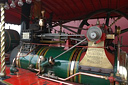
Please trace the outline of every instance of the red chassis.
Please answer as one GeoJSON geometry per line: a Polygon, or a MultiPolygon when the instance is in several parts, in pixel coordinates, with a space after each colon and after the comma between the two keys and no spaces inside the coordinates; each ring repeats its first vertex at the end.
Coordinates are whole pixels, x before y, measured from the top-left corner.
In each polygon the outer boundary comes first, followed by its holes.
{"type": "Polygon", "coordinates": [[[16,75],[10,75],[10,67],[7,66],[6,71],[6,76],[7,76],[11,77],[2,81],[0,81],[0,85],[81,85],[77,83],[66,82],[54,80],[52,81],[45,79],[37,78],[39,77],[35,75],[37,74],[28,70],[23,69],[19,69],[19,73],[18,71],[16,75]]]}

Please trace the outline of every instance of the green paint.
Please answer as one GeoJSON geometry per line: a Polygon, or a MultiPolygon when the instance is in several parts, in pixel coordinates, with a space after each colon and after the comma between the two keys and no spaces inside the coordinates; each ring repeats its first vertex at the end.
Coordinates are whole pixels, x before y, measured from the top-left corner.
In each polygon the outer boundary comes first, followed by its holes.
{"type": "Polygon", "coordinates": [[[97,78],[83,75],[81,75],[81,83],[83,84],[96,85],[110,85],[109,81],[104,79],[97,78]]]}
{"type": "MultiPolygon", "coordinates": [[[[59,57],[55,60],[55,64],[54,67],[48,69],[54,71],[56,75],[57,76],[65,78],[67,77],[67,75],[68,63],[70,63],[69,59],[70,61],[70,57],[72,53],[74,50],[73,48],[72,50],[71,50],[63,55],[59,57]]],[[[51,57],[49,56],[55,57],[61,53],[65,51],[63,47],[54,47],[50,48],[45,56],[46,58],[51,57]]]]}
{"type": "MultiPolygon", "coordinates": [[[[45,69],[46,74],[50,69],[50,71],[54,71],[55,75],[62,78],[66,78],[69,76],[67,75],[70,69],[67,68],[69,68],[69,64],[71,63],[70,59],[72,54],[76,48],[74,48],[56,59],[55,62],[54,66],[49,65],[47,61],[46,62],[42,62],[41,65],[42,68],[46,68],[45,69]]],[[[27,69],[30,64],[33,64],[36,69],[36,64],[38,60],[40,52],[46,47],[40,47],[35,50],[37,50],[36,52],[40,51],[39,52],[36,56],[36,53],[33,57],[32,54],[29,55],[25,57],[20,57],[20,62],[21,68],[27,69]]],[[[88,76],[81,75],[80,81],[82,84],[97,85],[110,85],[109,81],[104,79],[96,78],[88,76]]],[[[47,59],[51,56],[54,58],[55,57],[61,53],[65,51],[63,47],[49,47],[49,48],[44,57],[47,59]]],[[[75,65],[76,65],[74,73],[75,71],[75,73],[79,72],[78,68],[79,64],[79,60],[82,53],[82,52],[81,50],[78,56],[78,58],[75,65]]],[[[98,73],[94,72],[87,72],[89,73],[103,75],[109,76],[109,74],[98,73]]],[[[79,82],[78,80],[78,76],[77,76],[73,79],[75,79],[75,82],[79,82]]]]}
{"type": "Polygon", "coordinates": [[[29,57],[27,56],[25,57],[20,57],[20,62],[21,68],[28,69],[29,63],[29,57]]]}

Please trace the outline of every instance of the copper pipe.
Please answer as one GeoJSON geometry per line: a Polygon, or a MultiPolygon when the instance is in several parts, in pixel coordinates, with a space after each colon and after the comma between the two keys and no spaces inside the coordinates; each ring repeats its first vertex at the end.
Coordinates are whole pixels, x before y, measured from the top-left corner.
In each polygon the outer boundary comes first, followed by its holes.
{"type": "Polygon", "coordinates": [[[38,63],[39,61],[39,69],[34,69],[37,71],[39,72],[35,75],[39,75],[41,71],[40,62],[41,64],[41,59],[40,57],[38,63]]]}
{"type": "MultiPolygon", "coordinates": [[[[37,47],[36,47],[30,51],[25,55],[24,56],[20,56],[20,55],[16,57],[25,57],[35,50],[37,47]]],[[[20,52],[21,54],[21,51],[20,52]]]]}
{"type": "MultiPolygon", "coordinates": [[[[96,46],[77,46],[75,47],[79,47],[90,48],[107,48],[109,47],[105,47],[101,46],[103,47],[99,46],[100,47],[96,46]]],[[[32,43],[30,44],[42,45],[50,46],[50,44],[42,44],[32,43]]],[[[53,45],[52,43],[52,46],[59,46],[55,44],[53,45]]],[[[72,46],[74,45],[70,45],[68,46],[72,46]]],[[[63,46],[65,46],[64,44],[63,46]]]]}
{"type": "Polygon", "coordinates": [[[67,85],[73,85],[73,84],[61,81],[50,78],[41,76],[38,77],[45,79],[52,81],[59,83],[61,83],[67,85]]]}
{"type": "Polygon", "coordinates": [[[68,77],[64,79],[65,78],[59,78],[58,76],[58,79],[64,81],[68,80],[73,77],[79,75],[84,75],[94,77],[105,79],[109,79],[108,78],[107,76],[103,76],[94,74],[81,72],[79,72],[75,74],[68,77]]]}
{"type": "Polygon", "coordinates": [[[40,64],[41,62],[39,58],[39,68],[38,69],[34,69],[32,70],[37,71],[37,74],[35,75],[39,75],[41,71],[40,64]]]}
{"type": "Polygon", "coordinates": [[[36,75],[39,75],[41,71],[39,67],[39,69],[33,69],[38,72],[36,75]]]}
{"type": "Polygon", "coordinates": [[[38,76],[38,77],[52,81],[65,84],[68,85],[74,85],[66,82],[62,82],[68,80],[73,77],[79,75],[83,75],[95,77],[104,79],[108,79],[108,77],[107,76],[103,76],[89,73],[79,72],[75,74],[64,79],[65,78],[58,78],[60,77],[56,78],[59,79],[59,80],[57,80],[50,78],[42,76],[38,76]],[[61,80],[62,81],[58,81],[60,80],[61,80]]]}
{"type": "Polygon", "coordinates": [[[12,64],[13,65],[14,65],[16,58],[14,58],[12,64]]]}
{"type": "MultiPolygon", "coordinates": [[[[111,82],[109,83],[116,81],[117,82],[118,81],[122,81],[115,78],[110,76],[110,77],[99,75],[89,73],[79,72],[75,74],[64,79],[64,78],[55,77],[57,78],[55,79],[59,79],[57,80],[50,78],[42,76],[38,76],[38,77],[52,81],[61,83],[69,85],[73,85],[65,82],[61,82],[64,81],[69,80],[71,78],[78,75],[84,75],[94,77],[103,79],[108,80],[111,82]],[[59,81],[60,80],[62,81],[59,81]]],[[[126,82],[128,81],[124,81],[122,82],[126,82]]]]}
{"type": "Polygon", "coordinates": [[[33,69],[33,70],[38,72],[40,70],[38,69],[33,69]]]}

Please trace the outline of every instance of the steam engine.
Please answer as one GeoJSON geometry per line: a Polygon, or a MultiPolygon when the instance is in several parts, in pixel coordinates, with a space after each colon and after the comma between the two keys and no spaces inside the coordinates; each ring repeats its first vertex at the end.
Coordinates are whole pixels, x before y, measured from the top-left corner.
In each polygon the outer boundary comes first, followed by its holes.
{"type": "MultiPolygon", "coordinates": [[[[116,29],[118,29],[116,34],[113,33],[111,28],[108,28],[106,25],[103,24],[99,25],[93,25],[86,27],[88,28],[87,32],[83,41],[82,40],[75,45],[70,44],[69,49],[65,49],[65,46],[51,46],[47,44],[45,45],[40,41],[44,41],[47,40],[43,38],[46,36],[42,36],[46,33],[39,32],[34,30],[31,30],[23,31],[22,36],[22,44],[20,48],[15,49],[13,50],[18,50],[14,59],[17,67],[30,70],[36,72],[39,76],[41,78],[47,78],[59,80],[64,81],[71,80],[69,81],[85,84],[94,85],[108,85],[111,83],[125,81],[127,80],[126,59],[127,55],[125,52],[120,50],[119,45],[114,45],[113,42],[114,38],[115,40],[115,36],[119,37],[119,28],[116,29]],[[125,72],[123,72],[119,71],[121,66],[125,72]]],[[[14,52],[16,51],[11,51],[14,52]]]]}

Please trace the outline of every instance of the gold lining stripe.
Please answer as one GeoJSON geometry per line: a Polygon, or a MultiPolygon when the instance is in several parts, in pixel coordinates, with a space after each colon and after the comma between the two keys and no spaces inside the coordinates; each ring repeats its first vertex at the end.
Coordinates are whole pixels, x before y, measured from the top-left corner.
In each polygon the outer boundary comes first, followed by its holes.
{"type": "Polygon", "coordinates": [[[45,49],[48,49],[46,47],[42,49],[41,50],[38,55],[40,56],[45,49]]]}
{"type": "Polygon", "coordinates": [[[74,53],[75,53],[76,49],[75,48],[71,55],[69,60],[67,72],[67,76],[69,77],[70,75],[69,73],[70,69],[69,71],[70,67],[71,61],[72,58],[74,53]]]}
{"type": "Polygon", "coordinates": [[[43,47],[38,51],[38,55],[37,53],[38,57],[36,65],[36,68],[38,68],[38,63],[39,57],[41,54],[46,48],[43,48],[43,47]]]}
{"type": "MultiPolygon", "coordinates": [[[[75,64],[74,73],[75,75],[77,67],[78,66],[77,61],[80,62],[77,60],[81,57],[79,57],[82,51],[82,50],[83,49],[79,50],[78,56],[77,56],[75,64]]],[[[76,75],[74,78],[75,82],[76,80],[76,75]]]]}
{"type": "Polygon", "coordinates": [[[81,83],[81,75],[78,75],[78,82],[81,83]]]}
{"type": "Polygon", "coordinates": [[[70,70],[70,75],[73,75],[75,63],[75,61],[74,59],[71,63],[70,70]]]}
{"type": "Polygon", "coordinates": [[[43,48],[38,57],[38,59],[36,64],[36,68],[38,68],[38,66],[39,56],[42,54],[44,57],[49,49],[49,47],[45,47],[44,50],[43,48]],[[44,53],[44,54],[41,53],[45,52],[44,53]]]}
{"type": "Polygon", "coordinates": [[[43,55],[45,57],[46,54],[49,49],[48,47],[47,49],[43,55]]]}
{"type": "MultiPolygon", "coordinates": [[[[41,50],[43,51],[45,48],[43,47],[39,49],[39,51],[36,53],[36,55],[40,55],[40,52],[41,50]],[[43,49],[43,50],[42,50],[43,49]]],[[[38,56],[37,63],[36,63],[36,68],[38,68],[38,60],[39,60],[39,56],[38,56]]]]}
{"type": "Polygon", "coordinates": [[[41,48],[40,49],[36,54],[38,55],[41,50],[43,47],[41,48]]]}
{"type": "MultiPolygon", "coordinates": [[[[79,49],[77,47],[76,50],[74,53],[71,61],[72,61],[70,69],[70,75],[73,75],[74,73],[75,65],[77,56],[79,56],[77,54],[79,53],[79,49]],[[73,64],[72,65],[72,63],[73,63],[73,64]]],[[[74,81],[74,77],[69,80],[74,81]]]]}

